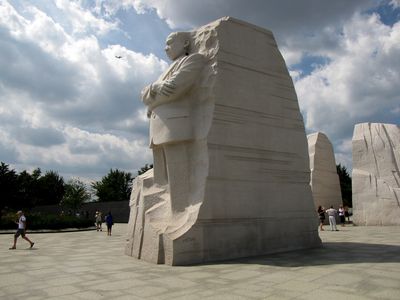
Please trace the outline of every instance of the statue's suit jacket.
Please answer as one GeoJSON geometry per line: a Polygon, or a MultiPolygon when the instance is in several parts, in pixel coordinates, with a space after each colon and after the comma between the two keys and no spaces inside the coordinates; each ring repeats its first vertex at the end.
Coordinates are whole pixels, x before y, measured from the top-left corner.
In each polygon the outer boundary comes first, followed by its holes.
{"type": "Polygon", "coordinates": [[[194,138],[194,126],[193,117],[191,114],[191,109],[197,97],[195,85],[198,81],[201,72],[205,64],[205,59],[203,55],[196,53],[181,58],[175,61],[169,68],[155,83],[162,85],[174,85],[175,87],[170,94],[166,93],[158,93],[154,96],[150,96],[150,86],[146,87],[142,93],[142,100],[148,107],[151,112],[150,121],[150,147],[162,144],[193,140],[194,138]]]}

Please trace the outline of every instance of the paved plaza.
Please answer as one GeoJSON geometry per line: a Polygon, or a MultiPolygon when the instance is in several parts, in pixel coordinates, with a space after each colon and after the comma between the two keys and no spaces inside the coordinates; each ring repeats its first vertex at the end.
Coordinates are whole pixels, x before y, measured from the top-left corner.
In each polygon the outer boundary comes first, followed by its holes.
{"type": "Polygon", "coordinates": [[[162,265],[153,265],[124,255],[126,224],[115,224],[113,236],[108,237],[105,232],[88,231],[78,232],[32,234],[28,235],[36,244],[31,251],[26,241],[18,239],[17,250],[8,250],[12,243],[12,234],[0,234],[0,299],[59,299],[214,299],[400,299],[400,227],[344,227],[339,232],[323,231],[320,235],[325,245],[321,248],[210,264],[181,267],[173,267],[162,265]]]}

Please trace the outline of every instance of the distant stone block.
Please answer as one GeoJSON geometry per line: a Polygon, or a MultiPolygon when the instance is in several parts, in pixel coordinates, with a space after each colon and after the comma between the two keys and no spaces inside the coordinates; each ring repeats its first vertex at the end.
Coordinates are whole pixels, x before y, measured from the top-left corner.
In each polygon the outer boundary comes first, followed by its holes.
{"type": "Polygon", "coordinates": [[[333,147],[326,135],[320,132],[307,135],[310,160],[311,179],[310,183],[311,185],[314,202],[316,208],[320,205],[325,208],[332,206],[337,209],[342,203],[340,184],[339,177],[337,173],[336,165],[333,147]]]}
{"type": "Polygon", "coordinates": [[[353,201],[353,222],[358,225],[400,225],[400,174],[399,170],[400,164],[400,127],[393,124],[369,123],[364,123],[355,125],[352,142],[353,152],[352,195],[353,201]]]}

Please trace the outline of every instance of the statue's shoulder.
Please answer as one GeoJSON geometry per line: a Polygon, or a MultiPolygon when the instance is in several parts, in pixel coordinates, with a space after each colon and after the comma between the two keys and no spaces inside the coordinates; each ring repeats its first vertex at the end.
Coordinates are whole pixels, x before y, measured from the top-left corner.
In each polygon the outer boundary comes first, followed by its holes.
{"type": "Polygon", "coordinates": [[[187,60],[196,61],[204,61],[206,60],[205,56],[199,53],[194,53],[190,54],[187,58],[187,60]]]}

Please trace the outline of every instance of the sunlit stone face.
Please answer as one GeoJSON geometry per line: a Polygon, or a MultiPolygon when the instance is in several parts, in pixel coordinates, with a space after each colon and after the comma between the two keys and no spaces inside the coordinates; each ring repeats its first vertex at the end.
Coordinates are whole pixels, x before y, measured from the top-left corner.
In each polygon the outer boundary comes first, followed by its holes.
{"type": "Polygon", "coordinates": [[[174,61],[185,53],[185,41],[177,35],[173,34],[167,37],[165,51],[167,55],[170,59],[174,61]]]}

